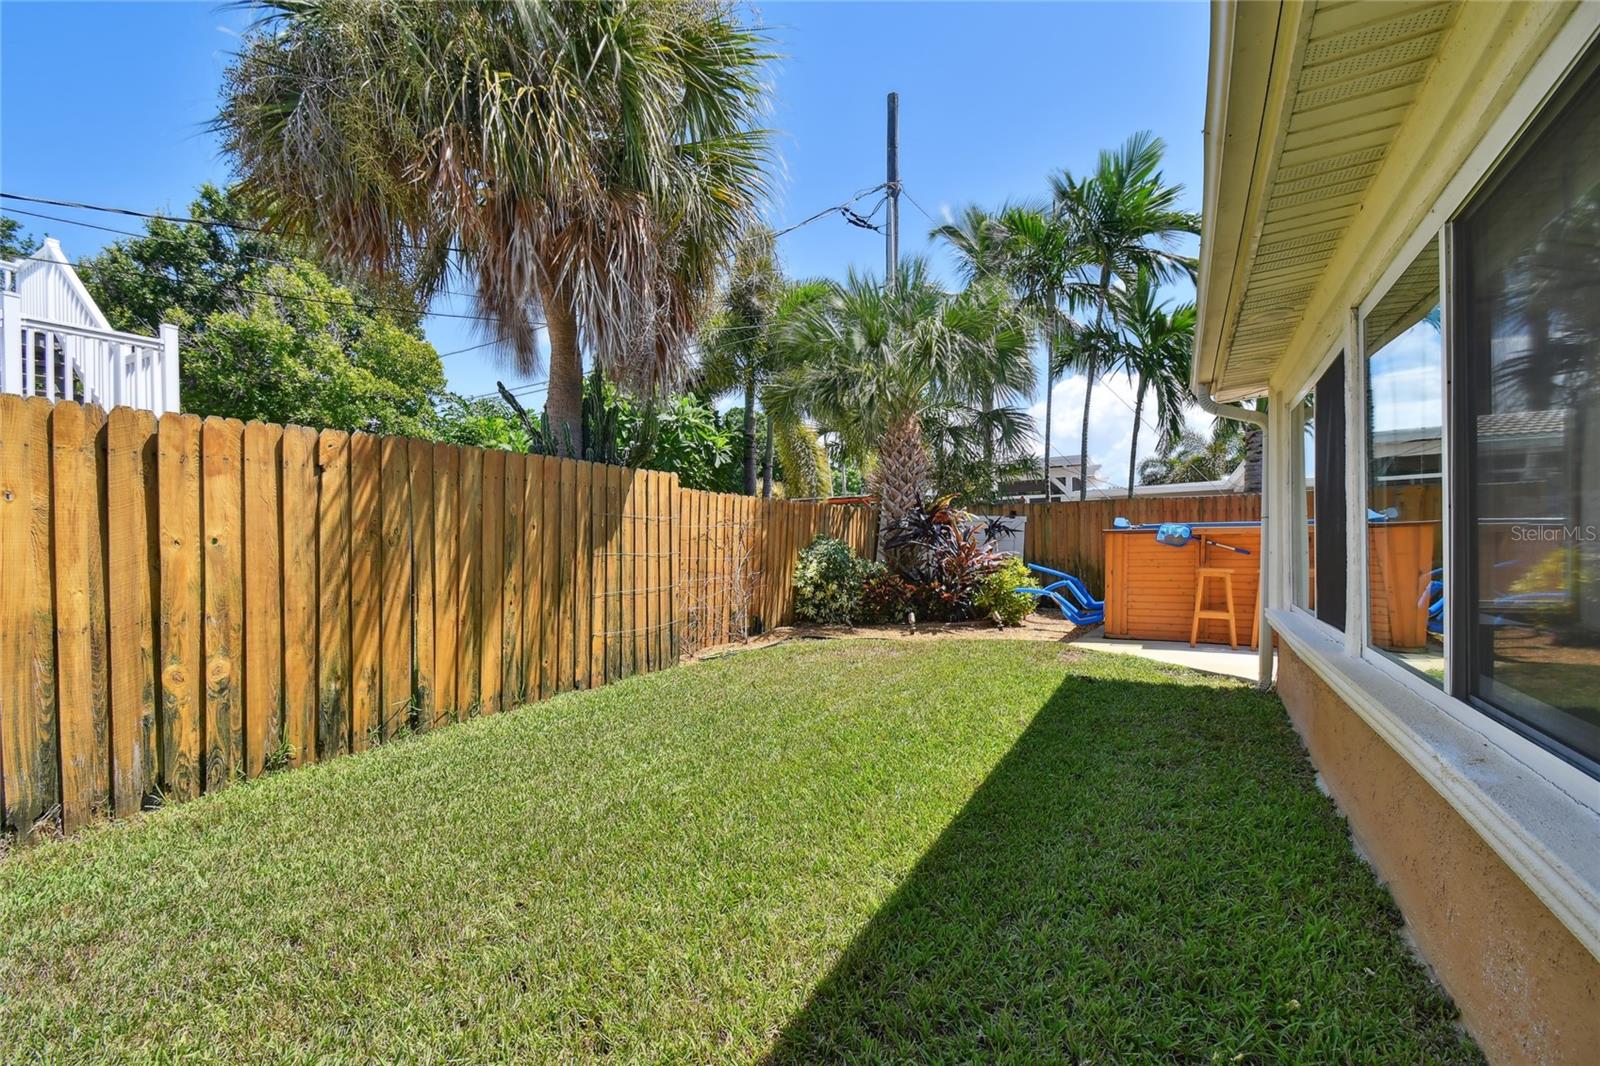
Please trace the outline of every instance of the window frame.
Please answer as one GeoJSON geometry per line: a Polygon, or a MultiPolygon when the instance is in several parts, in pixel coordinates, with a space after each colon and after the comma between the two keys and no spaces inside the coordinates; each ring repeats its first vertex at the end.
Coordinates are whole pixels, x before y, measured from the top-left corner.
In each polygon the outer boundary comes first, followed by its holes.
{"type": "Polygon", "coordinates": [[[1600,76],[1600,39],[1580,51],[1549,96],[1537,108],[1453,211],[1441,232],[1441,324],[1446,330],[1444,351],[1446,412],[1444,432],[1447,608],[1445,612],[1446,694],[1591,777],[1600,780],[1600,753],[1582,752],[1528,721],[1484,699],[1473,690],[1482,653],[1473,619],[1476,590],[1477,549],[1472,534],[1477,507],[1475,482],[1465,462],[1448,463],[1448,455],[1466,456],[1474,446],[1472,397],[1465,383],[1470,381],[1470,247],[1461,224],[1490,200],[1512,171],[1560,119],[1579,94],[1600,76]]]}
{"type": "MultiPolygon", "coordinates": [[[[1452,694],[1449,687],[1452,664],[1459,658],[1452,644],[1452,623],[1446,617],[1441,642],[1444,649],[1446,676],[1444,684],[1434,687],[1372,644],[1369,596],[1369,540],[1367,533],[1370,475],[1367,434],[1370,360],[1375,351],[1367,348],[1365,322],[1431,242],[1436,242],[1440,273],[1441,365],[1441,536],[1444,546],[1443,564],[1446,583],[1455,578],[1450,543],[1454,538],[1449,453],[1452,446],[1452,395],[1450,388],[1453,332],[1446,327],[1454,312],[1446,302],[1446,265],[1444,253],[1453,222],[1419,228],[1404,242],[1369,293],[1352,312],[1352,332],[1359,355],[1357,370],[1346,372],[1359,377],[1360,409],[1346,409],[1347,435],[1360,438],[1360,466],[1348,465],[1347,471],[1360,470],[1358,507],[1352,504],[1352,519],[1348,531],[1352,574],[1358,573],[1361,586],[1348,594],[1359,601],[1359,620],[1347,625],[1347,638],[1362,658],[1379,660],[1437,693],[1452,694]],[[1359,541],[1359,571],[1354,561],[1359,541]]],[[[1455,586],[1447,584],[1447,615],[1467,603],[1455,596],[1455,586]]],[[[1356,449],[1349,444],[1348,464],[1356,462],[1356,449]]]]}

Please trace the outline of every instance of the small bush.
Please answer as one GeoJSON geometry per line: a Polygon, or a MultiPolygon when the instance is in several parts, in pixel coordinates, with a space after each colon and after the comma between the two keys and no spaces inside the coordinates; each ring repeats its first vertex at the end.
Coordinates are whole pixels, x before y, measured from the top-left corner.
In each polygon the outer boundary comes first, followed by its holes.
{"type": "Polygon", "coordinates": [[[861,611],[863,621],[871,623],[904,623],[914,604],[915,590],[909,582],[888,570],[880,564],[872,564],[878,568],[878,573],[868,577],[862,590],[861,611]]]}
{"type": "Polygon", "coordinates": [[[998,569],[985,576],[980,585],[974,604],[982,615],[992,617],[1002,626],[1016,626],[1036,608],[1037,596],[1016,592],[1018,588],[1035,585],[1032,574],[1021,560],[1014,557],[1009,559],[998,569]]]}
{"type": "Polygon", "coordinates": [[[851,625],[863,620],[862,595],[866,582],[884,571],[880,564],[858,558],[846,543],[836,538],[819,535],[798,557],[794,573],[795,610],[798,620],[823,625],[851,625]]]}

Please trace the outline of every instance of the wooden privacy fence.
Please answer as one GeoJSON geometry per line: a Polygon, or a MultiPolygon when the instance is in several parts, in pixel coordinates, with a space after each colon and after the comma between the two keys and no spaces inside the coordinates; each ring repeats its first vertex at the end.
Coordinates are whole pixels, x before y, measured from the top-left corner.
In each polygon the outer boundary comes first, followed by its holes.
{"type": "Polygon", "coordinates": [[[144,412],[3,396],[0,400],[0,797],[6,826],[26,833],[57,807],[66,832],[102,814],[135,812],[153,795],[182,800],[270,768],[325,760],[393,737],[671,665],[685,652],[690,618],[702,618],[695,644],[718,642],[790,620],[793,556],[818,530],[839,533],[870,552],[876,523],[867,508],[770,501],[682,490],[675,475],[399,438],[144,412]]]}
{"type": "Polygon", "coordinates": [[[846,540],[857,554],[871,559],[876,552],[877,512],[870,507],[760,498],[680,489],[680,546],[678,593],[678,622],[683,654],[743,639],[757,632],[793,621],[793,571],[798,554],[820,534],[846,540]]]}

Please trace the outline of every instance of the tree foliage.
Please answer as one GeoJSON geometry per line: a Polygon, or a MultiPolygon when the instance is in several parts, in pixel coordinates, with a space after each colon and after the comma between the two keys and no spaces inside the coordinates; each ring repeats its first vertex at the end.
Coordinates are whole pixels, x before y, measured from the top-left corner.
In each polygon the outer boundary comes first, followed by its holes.
{"type": "Polygon", "coordinates": [[[759,121],[765,100],[766,41],[725,4],[703,0],[596,0],[580,3],[369,4],[337,0],[267,0],[267,15],[229,68],[217,126],[242,175],[242,186],[281,228],[319,242],[341,261],[412,279],[430,293],[457,267],[475,281],[479,306],[526,374],[537,370],[540,317],[550,337],[548,411],[569,438],[579,427],[583,371],[580,344],[614,378],[651,393],[676,377],[721,259],[753,217],[766,186],[768,138],[759,121]]]}
{"type": "Polygon", "coordinates": [[[234,194],[203,185],[189,209],[190,221],[147,220],[144,235],[119,240],[77,265],[78,273],[114,328],[152,334],[163,321],[177,324],[182,332],[180,369],[185,409],[203,414],[349,430],[431,436],[435,404],[444,394],[443,368],[435,349],[420,335],[420,311],[405,289],[375,286],[359,278],[334,279],[295,244],[258,232],[259,220],[248,214],[234,194]]]}
{"type": "Polygon", "coordinates": [[[770,393],[775,416],[805,416],[826,432],[837,434],[846,452],[870,464],[868,487],[878,495],[885,528],[919,507],[936,467],[932,451],[955,441],[978,441],[990,395],[1008,399],[1027,395],[1033,383],[1026,322],[1005,302],[987,298],[981,289],[949,294],[934,280],[925,261],[910,258],[903,263],[892,288],[852,271],[847,280],[785,327],[782,343],[794,353],[792,366],[776,379],[770,393]]]}
{"type": "Polygon", "coordinates": [[[7,217],[0,217],[0,259],[13,260],[32,255],[40,247],[40,242],[29,234],[22,233],[20,221],[7,217]]]}

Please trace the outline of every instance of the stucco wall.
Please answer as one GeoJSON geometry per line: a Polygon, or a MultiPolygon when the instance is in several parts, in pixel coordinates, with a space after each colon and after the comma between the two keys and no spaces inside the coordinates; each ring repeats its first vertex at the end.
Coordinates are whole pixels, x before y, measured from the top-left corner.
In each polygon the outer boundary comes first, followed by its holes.
{"type": "Polygon", "coordinates": [[[1468,1028],[1493,1063],[1600,1063],[1600,965],[1439,794],[1322,682],[1315,672],[1287,648],[1280,649],[1278,690],[1327,788],[1348,819],[1354,837],[1396,899],[1418,947],[1460,1009],[1468,1028]]]}

